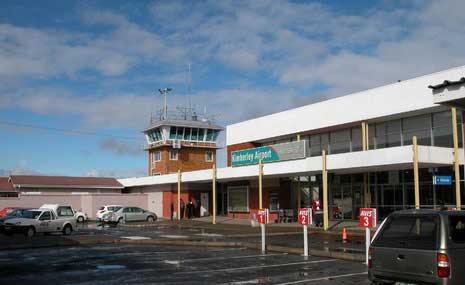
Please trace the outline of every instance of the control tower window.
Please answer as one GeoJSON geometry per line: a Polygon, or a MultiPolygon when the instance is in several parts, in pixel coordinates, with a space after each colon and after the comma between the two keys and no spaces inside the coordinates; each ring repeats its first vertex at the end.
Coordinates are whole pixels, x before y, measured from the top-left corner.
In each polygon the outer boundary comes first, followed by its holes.
{"type": "Polygon", "coordinates": [[[197,128],[193,128],[192,131],[191,136],[191,140],[196,141],[197,141],[199,136],[198,135],[198,130],[197,128]]]}
{"type": "Polygon", "coordinates": [[[184,129],[185,128],[179,127],[177,129],[177,134],[176,139],[181,140],[183,139],[184,129]]]}
{"type": "Polygon", "coordinates": [[[199,141],[204,141],[204,137],[205,129],[199,129],[199,133],[198,138],[199,141]]]}
{"type": "Polygon", "coordinates": [[[155,151],[154,154],[154,161],[160,161],[161,159],[161,155],[160,151],[155,151]]]}
{"type": "Polygon", "coordinates": [[[173,149],[171,150],[170,151],[170,160],[178,160],[178,150],[173,149]]]}
{"type": "Polygon", "coordinates": [[[213,130],[209,129],[207,129],[206,141],[212,141],[213,139],[213,130]]]}
{"type": "Polygon", "coordinates": [[[175,127],[170,127],[170,134],[169,138],[172,140],[176,139],[177,128],[175,127]]]}
{"type": "Polygon", "coordinates": [[[212,162],[213,160],[213,152],[211,151],[206,151],[206,162],[212,162]]]}
{"type": "Polygon", "coordinates": [[[190,140],[191,130],[191,128],[185,128],[184,135],[184,140],[190,140]]]}

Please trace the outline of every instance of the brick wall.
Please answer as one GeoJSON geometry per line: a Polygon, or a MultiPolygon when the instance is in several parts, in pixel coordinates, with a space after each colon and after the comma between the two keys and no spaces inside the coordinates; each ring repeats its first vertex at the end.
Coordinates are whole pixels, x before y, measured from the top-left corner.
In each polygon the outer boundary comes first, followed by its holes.
{"type": "Polygon", "coordinates": [[[206,169],[211,169],[213,166],[213,164],[216,160],[216,149],[211,149],[184,147],[178,150],[178,160],[170,160],[170,153],[171,147],[162,147],[155,150],[149,150],[149,175],[176,173],[179,168],[182,172],[199,170],[206,169]],[[151,169],[150,168],[150,162],[153,157],[153,151],[160,151],[161,157],[161,161],[153,161],[151,169]],[[210,162],[206,162],[206,151],[213,151],[213,160],[210,162]]]}

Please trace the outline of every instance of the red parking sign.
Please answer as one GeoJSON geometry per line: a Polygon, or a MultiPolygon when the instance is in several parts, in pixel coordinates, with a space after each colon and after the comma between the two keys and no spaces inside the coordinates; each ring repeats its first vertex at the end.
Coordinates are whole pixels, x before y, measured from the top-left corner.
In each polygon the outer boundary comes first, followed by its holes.
{"type": "Polygon", "coordinates": [[[257,215],[257,219],[258,223],[262,224],[266,224],[268,221],[268,209],[259,209],[257,215]]]}
{"type": "Polygon", "coordinates": [[[364,227],[371,228],[376,227],[376,219],[377,221],[376,214],[376,209],[374,208],[360,208],[359,211],[359,225],[360,227],[364,227]]]}
{"type": "Polygon", "coordinates": [[[311,218],[311,208],[299,208],[298,211],[298,220],[299,224],[304,225],[308,225],[312,223],[311,218]]]}

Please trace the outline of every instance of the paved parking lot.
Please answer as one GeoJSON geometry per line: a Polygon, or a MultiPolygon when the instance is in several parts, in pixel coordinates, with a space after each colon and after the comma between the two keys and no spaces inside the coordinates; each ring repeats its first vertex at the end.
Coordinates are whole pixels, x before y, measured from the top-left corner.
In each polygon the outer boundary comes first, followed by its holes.
{"type": "Polygon", "coordinates": [[[366,266],[361,263],[325,258],[311,257],[307,258],[297,255],[278,253],[273,253],[263,256],[256,251],[239,248],[201,248],[124,245],[104,245],[84,247],[67,247],[5,251],[0,251],[0,284],[17,284],[46,282],[51,283],[93,284],[158,283],[178,283],[201,284],[207,283],[224,284],[243,284],[258,283],[281,284],[369,284],[366,275],[366,266]]]}

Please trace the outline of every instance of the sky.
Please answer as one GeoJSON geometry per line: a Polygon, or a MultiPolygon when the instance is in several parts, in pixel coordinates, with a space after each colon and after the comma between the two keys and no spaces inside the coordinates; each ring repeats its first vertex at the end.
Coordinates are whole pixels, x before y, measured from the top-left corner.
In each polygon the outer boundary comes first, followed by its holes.
{"type": "MultiPolygon", "coordinates": [[[[193,106],[200,112],[206,111],[217,124],[226,125],[264,115],[454,67],[465,65],[465,18],[463,14],[465,2],[461,0],[431,1],[427,0],[333,1],[143,1],[50,1],[2,0],[0,8],[0,175],[25,174],[132,177],[147,175],[147,154],[142,150],[145,140],[141,130],[148,126],[150,114],[162,107],[162,99],[157,90],[166,87],[173,87],[168,99],[169,106],[193,106]]],[[[226,155],[223,149],[218,156],[218,166],[225,166],[226,155]]],[[[220,144],[225,145],[224,134],[220,144]]]]}

